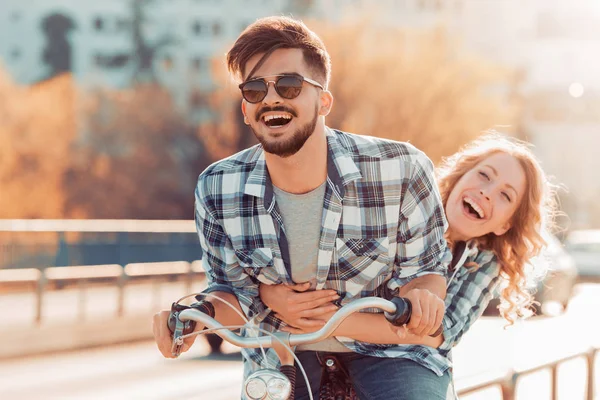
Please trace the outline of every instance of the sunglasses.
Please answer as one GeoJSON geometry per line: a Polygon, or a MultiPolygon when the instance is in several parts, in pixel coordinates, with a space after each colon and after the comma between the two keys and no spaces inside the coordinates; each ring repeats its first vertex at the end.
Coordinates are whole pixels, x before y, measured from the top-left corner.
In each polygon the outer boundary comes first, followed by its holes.
{"type": "Polygon", "coordinates": [[[273,83],[275,90],[279,96],[285,99],[293,99],[299,96],[302,90],[303,82],[306,82],[323,90],[325,89],[321,84],[311,79],[298,75],[274,75],[275,80],[267,80],[264,78],[257,78],[246,81],[239,85],[243,98],[250,103],[257,103],[262,101],[267,96],[269,83],[273,83]]]}

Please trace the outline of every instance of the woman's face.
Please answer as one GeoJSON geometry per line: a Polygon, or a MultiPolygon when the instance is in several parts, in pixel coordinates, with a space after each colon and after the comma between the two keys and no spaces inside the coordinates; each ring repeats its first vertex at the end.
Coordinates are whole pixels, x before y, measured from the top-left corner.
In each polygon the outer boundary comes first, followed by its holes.
{"type": "Polygon", "coordinates": [[[510,228],[512,217],[517,209],[525,193],[526,181],[525,173],[519,161],[511,155],[500,152],[491,155],[481,161],[461,178],[450,193],[446,206],[446,214],[449,224],[450,237],[455,240],[467,240],[493,233],[497,235],[502,235],[510,228]]]}

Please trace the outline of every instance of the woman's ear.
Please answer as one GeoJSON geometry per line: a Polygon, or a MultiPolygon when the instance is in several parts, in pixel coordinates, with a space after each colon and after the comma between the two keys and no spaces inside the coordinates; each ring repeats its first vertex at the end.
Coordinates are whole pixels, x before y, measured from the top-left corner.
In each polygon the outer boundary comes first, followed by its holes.
{"type": "Polygon", "coordinates": [[[320,94],[320,105],[319,109],[318,114],[322,116],[326,116],[330,113],[333,103],[333,95],[327,90],[322,90],[320,94]]]}

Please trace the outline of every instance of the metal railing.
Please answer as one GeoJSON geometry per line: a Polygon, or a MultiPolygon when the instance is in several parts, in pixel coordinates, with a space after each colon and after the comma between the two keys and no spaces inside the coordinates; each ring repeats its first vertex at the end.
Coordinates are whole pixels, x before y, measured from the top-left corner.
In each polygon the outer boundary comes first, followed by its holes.
{"type": "Polygon", "coordinates": [[[462,396],[480,391],[495,386],[499,386],[501,391],[502,400],[514,400],[516,397],[516,390],[518,381],[521,377],[544,370],[550,370],[551,374],[551,388],[550,395],[552,400],[556,400],[558,397],[557,382],[558,384],[558,368],[560,364],[573,360],[585,357],[587,365],[586,373],[587,377],[586,400],[594,400],[595,390],[595,362],[599,347],[592,347],[588,350],[565,357],[534,367],[517,371],[511,370],[502,376],[480,381],[475,384],[465,387],[458,391],[458,394],[462,396]]]}
{"type": "MultiPolygon", "coordinates": [[[[153,298],[157,300],[159,285],[165,282],[184,281],[186,285],[186,293],[190,293],[194,279],[202,279],[204,274],[199,261],[190,263],[182,261],[177,262],[143,263],[128,264],[124,267],[117,265],[106,265],[67,267],[50,267],[43,270],[35,269],[22,269],[0,270],[0,291],[23,292],[36,291],[36,301],[35,324],[41,324],[43,311],[43,299],[46,292],[52,290],[59,290],[66,287],[76,287],[79,291],[79,314],[82,319],[85,312],[86,288],[92,285],[103,285],[118,286],[118,298],[116,316],[121,317],[124,313],[124,292],[127,285],[140,282],[151,283],[154,288],[153,298]]],[[[585,357],[587,362],[587,400],[594,400],[595,359],[599,348],[593,347],[587,351],[581,352],[528,369],[507,371],[505,375],[481,379],[475,383],[458,389],[458,394],[462,396],[496,386],[500,386],[502,400],[514,400],[518,381],[521,377],[546,369],[551,370],[551,400],[557,400],[557,384],[558,366],[565,362],[585,357]]]]}
{"type": "Polygon", "coordinates": [[[54,291],[66,288],[76,288],[78,292],[78,315],[81,320],[85,319],[85,313],[87,298],[87,289],[92,286],[110,286],[117,287],[118,295],[116,317],[124,316],[125,290],[128,285],[139,283],[152,283],[154,301],[158,300],[160,284],[167,282],[185,282],[185,293],[191,292],[193,281],[204,278],[204,274],[199,261],[189,263],[181,260],[180,262],[135,263],[122,266],[114,264],[108,265],[73,266],[69,267],[49,267],[41,270],[33,268],[0,270],[0,293],[12,293],[35,292],[35,314],[33,324],[41,325],[43,317],[44,299],[48,291],[54,291]]]}

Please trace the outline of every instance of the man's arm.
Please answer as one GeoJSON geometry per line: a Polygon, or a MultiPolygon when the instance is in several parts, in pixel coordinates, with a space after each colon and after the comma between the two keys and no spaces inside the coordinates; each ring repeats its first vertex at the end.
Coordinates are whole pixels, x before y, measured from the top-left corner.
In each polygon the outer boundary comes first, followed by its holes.
{"type": "Polygon", "coordinates": [[[444,237],[447,226],[443,205],[435,181],[432,162],[420,152],[411,166],[412,170],[402,193],[397,238],[398,248],[396,256],[394,273],[387,286],[393,290],[398,289],[400,296],[409,298],[413,305],[413,314],[408,327],[411,333],[421,336],[434,333],[441,323],[444,312],[445,284],[445,274],[451,255],[444,237]]]}
{"type": "MultiPolygon", "coordinates": [[[[153,332],[156,344],[160,352],[167,358],[175,358],[172,354],[171,350],[173,337],[167,326],[168,319],[170,314],[170,310],[162,310],[154,315],[153,320],[153,332]]],[[[238,313],[222,301],[210,299],[215,309],[215,317],[224,325],[242,325],[244,322],[238,313]]],[[[213,292],[212,294],[234,305],[238,312],[242,312],[239,302],[235,296],[227,292],[213,292]]],[[[192,346],[197,336],[192,336],[185,339],[181,351],[185,352],[192,346]]],[[[194,331],[199,332],[205,328],[197,324],[194,331]]]]}
{"type": "MultiPolygon", "coordinates": [[[[199,190],[201,183],[199,181],[199,186],[196,190],[195,215],[196,227],[202,250],[202,265],[208,281],[208,288],[202,293],[210,293],[231,303],[235,309],[247,317],[251,318],[263,312],[265,308],[259,297],[259,288],[258,281],[247,275],[239,264],[231,243],[220,223],[213,217],[199,190]]],[[[164,310],[154,315],[153,328],[156,343],[162,354],[168,358],[172,358],[171,351],[171,335],[166,326],[170,310],[164,310]]],[[[215,318],[224,325],[240,325],[245,322],[236,311],[226,304],[213,298],[207,298],[215,308],[215,318]]],[[[184,344],[182,350],[187,351],[195,339],[190,337],[184,344]]],[[[196,326],[196,330],[200,330],[205,327],[196,326]]]]}

